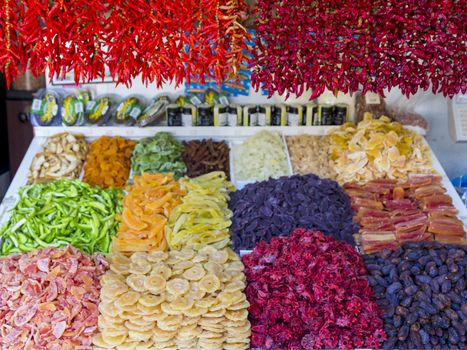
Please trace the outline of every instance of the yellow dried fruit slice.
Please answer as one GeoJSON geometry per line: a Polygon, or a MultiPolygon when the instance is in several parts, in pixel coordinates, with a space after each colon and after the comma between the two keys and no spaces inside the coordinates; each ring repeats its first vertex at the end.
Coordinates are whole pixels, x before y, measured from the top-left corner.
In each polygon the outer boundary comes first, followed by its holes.
{"type": "Polygon", "coordinates": [[[131,340],[145,342],[152,338],[153,332],[151,328],[151,330],[145,331],[141,331],[129,330],[128,334],[128,338],[131,340]]]}
{"type": "Polygon", "coordinates": [[[107,284],[111,284],[117,282],[124,282],[125,278],[121,275],[111,270],[109,271],[107,271],[101,278],[101,283],[102,285],[107,284]]]}
{"type": "Polygon", "coordinates": [[[173,265],[172,267],[175,273],[176,270],[185,270],[189,269],[194,266],[194,263],[190,261],[181,261],[178,263],[173,265]]]}
{"type": "Polygon", "coordinates": [[[158,275],[149,275],[144,278],[144,287],[149,291],[154,294],[158,294],[164,291],[166,287],[166,281],[162,276],[158,275]]]}
{"type": "Polygon", "coordinates": [[[103,333],[102,334],[102,339],[104,342],[105,343],[114,347],[116,347],[123,343],[127,339],[127,335],[125,334],[114,336],[110,336],[103,333]]]}
{"type": "Polygon", "coordinates": [[[101,313],[102,314],[107,315],[105,316],[116,317],[117,316],[119,311],[115,306],[113,302],[101,302],[98,307],[98,309],[101,313]]]}
{"type": "Polygon", "coordinates": [[[182,311],[192,308],[194,304],[194,300],[192,298],[188,297],[178,297],[177,299],[170,303],[171,307],[173,310],[182,311]]]}
{"type": "Polygon", "coordinates": [[[165,299],[165,295],[163,294],[159,295],[149,294],[144,294],[142,295],[141,295],[138,301],[138,303],[144,306],[149,307],[155,307],[161,304],[165,299]]]}
{"type": "Polygon", "coordinates": [[[129,267],[128,271],[131,273],[136,274],[146,274],[150,272],[152,267],[151,266],[149,262],[145,262],[144,264],[136,264],[132,262],[129,267]]]}
{"type": "Polygon", "coordinates": [[[140,293],[132,291],[129,291],[119,296],[115,301],[115,306],[119,308],[136,304],[138,300],[140,297],[140,293]]]}
{"type": "Polygon", "coordinates": [[[110,300],[114,299],[118,296],[128,291],[128,288],[126,284],[120,281],[109,284],[104,284],[101,290],[101,296],[103,296],[103,299],[110,299],[110,300]]]}
{"type": "Polygon", "coordinates": [[[210,273],[203,277],[199,282],[199,288],[204,291],[208,293],[212,293],[219,289],[221,284],[219,278],[215,275],[210,273]]]}
{"type": "Polygon", "coordinates": [[[228,311],[225,313],[225,317],[230,320],[234,321],[238,321],[247,319],[248,315],[248,311],[245,309],[241,310],[235,311],[228,311]]]}
{"type": "Polygon", "coordinates": [[[158,275],[162,277],[167,281],[171,276],[172,275],[172,271],[170,267],[169,267],[164,263],[158,263],[154,265],[153,264],[150,274],[153,275],[158,275]]]}
{"type": "Polygon", "coordinates": [[[235,261],[228,263],[225,268],[226,271],[236,271],[240,272],[244,271],[244,266],[242,262],[240,261],[235,261]]]}
{"type": "Polygon", "coordinates": [[[118,346],[117,349],[120,350],[135,350],[137,345],[139,344],[139,342],[129,341],[128,340],[118,346]]]}
{"type": "Polygon", "coordinates": [[[201,316],[207,312],[208,311],[207,308],[196,307],[196,306],[190,309],[182,311],[184,315],[190,317],[196,317],[201,316]]]}
{"type": "Polygon", "coordinates": [[[192,281],[190,290],[188,294],[188,295],[195,300],[200,300],[205,297],[206,293],[206,291],[201,289],[200,286],[199,282],[193,282],[192,281]]]}
{"type": "Polygon", "coordinates": [[[195,265],[187,270],[183,273],[183,277],[191,281],[197,281],[203,278],[204,275],[205,277],[206,272],[202,266],[202,265],[199,264],[195,264],[195,265]]]}
{"type": "Polygon", "coordinates": [[[179,315],[172,315],[170,316],[169,316],[162,321],[158,322],[158,327],[160,323],[161,324],[171,326],[176,326],[180,325],[181,321],[183,320],[183,316],[179,315]]]}
{"type": "Polygon", "coordinates": [[[122,213],[122,218],[124,223],[130,228],[134,230],[141,231],[145,229],[148,225],[148,224],[141,220],[138,216],[134,215],[130,209],[129,208],[125,208],[122,213]]]}
{"type": "Polygon", "coordinates": [[[178,296],[178,295],[182,295],[189,291],[190,285],[190,283],[186,280],[180,278],[176,278],[167,282],[166,287],[166,289],[168,292],[178,296]]]}
{"type": "Polygon", "coordinates": [[[223,291],[228,292],[233,292],[240,291],[244,290],[246,286],[244,282],[242,281],[233,281],[228,283],[223,287],[223,291]]]}
{"type": "Polygon", "coordinates": [[[209,254],[209,259],[214,262],[221,264],[223,264],[227,262],[229,255],[227,251],[223,250],[216,250],[216,251],[209,254]]]}
{"type": "Polygon", "coordinates": [[[229,306],[228,309],[229,310],[235,311],[243,309],[247,309],[250,305],[250,304],[247,300],[243,300],[243,301],[238,302],[229,306]]]}
{"type": "Polygon", "coordinates": [[[167,259],[169,255],[168,254],[167,252],[159,251],[155,251],[157,252],[153,252],[149,253],[147,259],[151,262],[161,262],[167,259]]]}
{"type": "Polygon", "coordinates": [[[195,302],[195,305],[199,307],[209,308],[217,304],[218,302],[217,297],[212,296],[208,296],[208,297],[202,299],[195,302]]]}
{"type": "Polygon", "coordinates": [[[145,282],[145,275],[133,274],[128,276],[127,275],[126,281],[127,285],[135,291],[139,292],[143,292],[146,291],[145,282]]]}
{"type": "Polygon", "coordinates": [[[204,266],[207,271],[218,276],[223,272],[223,267],[221,264],[214,262],[210,261],[206,263],[205,262],[204,266]]]}
{"type": "Polygon", "coordinates": [[[169,315],[181,315],[182,313],[182,311],[173,309],[171,305],[173,304],[171,303],[165,302],[161,304],[161,308],[162,312],[163,312],[169,315]]]}

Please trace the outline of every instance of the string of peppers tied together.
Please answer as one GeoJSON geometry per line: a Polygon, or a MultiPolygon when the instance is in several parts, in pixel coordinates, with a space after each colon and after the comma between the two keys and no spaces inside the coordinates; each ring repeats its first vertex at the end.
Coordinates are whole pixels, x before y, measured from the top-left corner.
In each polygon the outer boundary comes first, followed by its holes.
{"type": "Polygon", "coordinates": [[[49,68],[49,78],[58,77],[64,78],[67,73],[74,71],[74,81],[83,83],[101,79],[106,75],[106,66],[116,82],[131,86],[131,80],[140,75],[144,83],[154,83],[159,87],[166,82],[173,81],[178,85],[185,80],[198,79],[203,83],[206,79],[215,80],[219,83],[235,76],[241,65],[247,64],[245,57],[249,35],[241,23],[246,18],[246,6],[243,0],[186,0],[182,1],[166,0],[58,0],[51,2],[47,0],[0,0],[0,71],[4,71],[8,86],[28,67],[36,76],[49,68]]]}
{"type": "Polygon", "coordinates": [[[406,96],[413,94],[420,88],[427,90],[431,87],[434,93],[442,92],[447,97],[467,90],[467,14],[464,0],[333,0],[317,1],[295,0],[288,1],[258,0],[254,11],[257,18],[257,45],[251,65],[254,69],[252,80],[255,88],[264,87],[271,96],[274,92],[300,95],[307,89],[314,89],[311,98],[319,96],[326,88],[332,91],[354,92],[361,88],[363,92],[372,91],[382,93],[384,89],[399,87],[406,96]]]}

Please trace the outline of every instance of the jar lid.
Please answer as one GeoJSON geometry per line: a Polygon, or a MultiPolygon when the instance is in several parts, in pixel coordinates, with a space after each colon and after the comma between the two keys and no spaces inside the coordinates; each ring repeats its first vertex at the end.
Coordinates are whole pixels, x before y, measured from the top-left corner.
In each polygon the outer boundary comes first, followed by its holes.
{"type": "Polygon", "coordinates": [[[182,113],[185,114],[192,114],[192,108],[190,107],[183,107],[182,109],[182,113]]]}

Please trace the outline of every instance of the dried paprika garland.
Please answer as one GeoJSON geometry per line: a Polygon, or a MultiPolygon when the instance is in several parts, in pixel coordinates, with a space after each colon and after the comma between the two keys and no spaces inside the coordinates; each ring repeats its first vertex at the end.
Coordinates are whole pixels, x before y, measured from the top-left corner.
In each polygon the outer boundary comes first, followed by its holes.
{"type": "Polygon", "coordinates": [[[312,2],[301,0],[282,2],[271,0],[259,0],[256,7],[258,44],[251,66],[255,69],[252,78],[255,88],[264,87],[270,94],[287,92],[301,95],[305,89],[313,89],[312,98],[321,94],[324,90],[351,92],[360,89],[382,93],[385,88],[399,87],[406,96],[414,93],[420,88],[427,90],[431,85],[434,92],[440,92],[448,96],[467,91],[467,51],[464,46],[467,35],[467,14],[460,0],[435,0],[369,1],[365,0],[353,1],[344,0],[312,2]]]}
{"type": "Polygon", "coordinates": [[[12,80],[14,81],[27,64],[27,57],[26,53],[23,49],[21,38],[19,34],[19,30],[24,14],[24,6],[21,1],[11,0],[2,0],[0,3],[0,68],[3,72],[6,79],[7,87],[9,87],[12,80]]]}

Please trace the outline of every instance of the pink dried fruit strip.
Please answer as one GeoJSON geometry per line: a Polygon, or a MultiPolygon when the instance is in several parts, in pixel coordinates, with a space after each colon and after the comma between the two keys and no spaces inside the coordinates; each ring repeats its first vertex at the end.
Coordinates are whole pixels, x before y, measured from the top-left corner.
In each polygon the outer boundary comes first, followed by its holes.
{"type": "Polygon", "coordinates": [[[84,254],[70,246],[62,249],[48,248],[26,254],[11,256],[0,259],[0,273],[2,277],[0,281],[0,348],[12,350],[21,349],[44,349],[57,350],[90,349],[92,336],[97,332],[98,307],[100,288],[99,278],[107,268],[107,264],[102,256],[96,255],[92,257],[84,254]]]}

